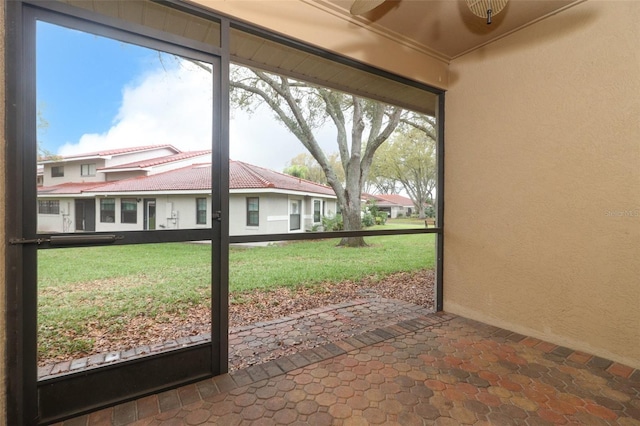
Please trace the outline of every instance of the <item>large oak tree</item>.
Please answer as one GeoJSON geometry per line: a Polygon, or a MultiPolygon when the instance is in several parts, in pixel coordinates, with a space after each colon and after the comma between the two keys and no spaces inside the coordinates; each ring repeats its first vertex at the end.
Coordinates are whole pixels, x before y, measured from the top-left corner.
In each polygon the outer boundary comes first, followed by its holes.
{"type": "MultiPolygon", "coordinates": [[[[230,84],[232,88],[231,99],[233,106],[252,112],[260,104],[267,104],[274,115],[302,144],[319,164],[325,174],[327,182],[335,192],[342,211],[345,230],[353,231],[362,230],[361,213],[361,193],[367,179],[375,153],[399,125],[403,109],[352,95],[294,80],[283,76],[271,74],[260,70],[241,67],[233,67],[230,84]],[[320,145],[316,137],[315,130],[328,123],[332,123],[337,131],[336,142],[345,179],[340,179],[337,171],[320,145]]],[[[362,237],[351,237],[341,239],[340,245],[353,246],[366,245],[362,237]]]]}

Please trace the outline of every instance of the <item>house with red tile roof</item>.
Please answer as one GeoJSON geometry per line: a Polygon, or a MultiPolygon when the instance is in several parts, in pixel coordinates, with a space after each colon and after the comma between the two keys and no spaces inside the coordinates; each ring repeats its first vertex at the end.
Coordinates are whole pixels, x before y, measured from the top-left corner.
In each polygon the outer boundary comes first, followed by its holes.
{"type": "Polygon", "coordinates": [[[375,195],[369,194],[365,194],[363,198],[369,202],[375,202],[378,210],[387,212],[389,218],[394,218],[406,216],[410,216],[414,210],[414,203],[410,198],[396,194],[379,194],[375,195]]]}
{"type": "MultiPolygon", "coordinates": [[[[43,233],[64,232],[77,232],[206,228],[211,226],[211,190],[212,186],[211,151],[199,151],[183,152],[169,145],[106,151],[48,159],[42,162],[43,183],[38,188],[38,231],[43,233]]],[[[337,211],[336,195],[330,187],[239,161],[229,161],[229,189],[230,235],[302,232],[321,225],[322,217],[335,215],[337,211]]]]}

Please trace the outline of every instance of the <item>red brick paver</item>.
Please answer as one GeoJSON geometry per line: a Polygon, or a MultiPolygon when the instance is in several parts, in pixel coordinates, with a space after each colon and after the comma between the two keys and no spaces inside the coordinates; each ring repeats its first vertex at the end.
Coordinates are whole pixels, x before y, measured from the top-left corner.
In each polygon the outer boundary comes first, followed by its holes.
{"type": "MultiPolygon", "coordinates": [[[[161,425],[238,424],[314,424],[335,425],[382,424],[491,425],[512,424],[533,425],[568,424],[640,425],[640,372],[629,367],[473,321],[446,314],[434,315],[399,321],[396,325],[374,328],[324,348],[315,348],[309,358],[290,355],[285,358],[293,367],[288,371],[262,368],[260,373],[247,369],[66,421],[63,425],[146,424],[161,425]]],[[[319,310],[314,314],[326,320],[343,321],[335,312],[319,310]]]]}

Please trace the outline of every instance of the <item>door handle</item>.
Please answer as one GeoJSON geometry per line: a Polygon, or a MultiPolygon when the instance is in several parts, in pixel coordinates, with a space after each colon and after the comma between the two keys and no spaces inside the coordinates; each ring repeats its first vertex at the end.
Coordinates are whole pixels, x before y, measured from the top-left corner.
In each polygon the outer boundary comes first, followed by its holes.
{"type": "Polygon", "coordinates": [[[45,238],[26,239],[22,238],[13,238],[8,240],[11,245],[26,244],[35,244],[39,245],[43,243],[49,243],[53,246],[71,245],[80,244],[97,244],[115,242],[115,241],[124,239],[124,235],[67,235],[63,236],[52,236],[45,238]]]}

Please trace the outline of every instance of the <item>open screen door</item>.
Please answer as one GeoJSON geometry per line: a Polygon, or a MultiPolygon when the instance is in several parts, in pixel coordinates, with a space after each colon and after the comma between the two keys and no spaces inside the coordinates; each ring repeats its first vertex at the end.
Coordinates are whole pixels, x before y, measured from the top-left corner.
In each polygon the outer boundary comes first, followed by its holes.
{"type": "MultiPolygon", "coordinates": [[[[25,325],[24,364],[25,399],[34,400],[37,413],[25,414],[37,423],[46,423],[227,371],[225,276],[228,245],[223,216],[228,192],[228,156],[222,136],[221,60],[214,47],[194,48],[180,38],[136,34],[37,8],[24,7],[25,63],[24,83],[31,95],[25,102],[25,136],[25,145],[17,150],[24,161],[22,207],[25,213],[22,237],[13,241],[22,247],[25,272],[22,311],[25,325]]],[[[220,23],[203,22],[219,33],[220,23]]]]}

